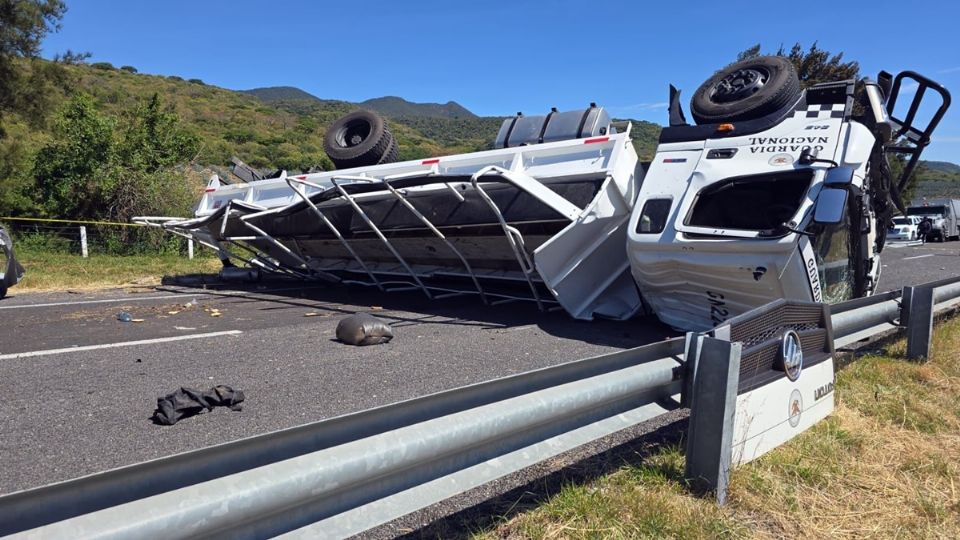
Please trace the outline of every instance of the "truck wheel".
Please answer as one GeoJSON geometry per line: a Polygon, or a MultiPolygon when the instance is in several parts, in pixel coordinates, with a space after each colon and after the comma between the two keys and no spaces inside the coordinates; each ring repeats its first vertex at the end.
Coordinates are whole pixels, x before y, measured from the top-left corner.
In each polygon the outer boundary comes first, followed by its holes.
{"type": "Polygon", "coordinates": [[[5,286],[0,286],[0,299],[3,299],[6,295],[8,291],[8,288],[5,286]]]}
{"type": "Polygon", "coordinates": [[[399,151],[398,144],[395,137],[391,137],[391,142],[387,150],[384,154],[378,163],[379,164],[384,164],[397,162],[399,157],[399,151]]]}
{"type": "Polygon", "coordinates": [[[378,164],[388,154],[394,139],[381,117],[370,111],[360,110],[349,114],[335,121],[327,131],[324,140],[324,150],[338,169],[344,169],[378,164]]]}
{"type": "Polygon", "coordinates": [[[793,104],[799,99],[801,92],[799,80],[793,65],[787,58],[776,56],[760,56],[737,62],[719,71],[699,87],[692,97],[691,104],[692,116],[698,124],[709,124],[741,121],[759,118],[778,111],[793,104]]]}

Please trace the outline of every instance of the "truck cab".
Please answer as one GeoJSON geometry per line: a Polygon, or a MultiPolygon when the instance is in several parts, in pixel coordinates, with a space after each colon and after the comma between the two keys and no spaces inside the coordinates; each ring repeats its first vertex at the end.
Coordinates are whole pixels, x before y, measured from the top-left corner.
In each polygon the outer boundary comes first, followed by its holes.
{"type": "Polygon", "coordinates": [[[628,227],[627,250],[634,278],[648,307],[665,323],[681,330],[704,330],[761,305],[780,298],[831,303],[871,294],[876,288],[881,267],[879,261],[896,196],[890,194],[891,177],[884,155],[903,123],[889,117],[884,88],[868,80],[860,94],[854,80],[821,84],[789,93],[791,65],[785,59],[759,57],[723,69],[696,92],[692,107],[702,106],[697,125],[687,125],[678,101],[680,93],[671,88],[671,125],[662,131],[658,149],[641,186],[628,227]],[[703,113],[703,97],[725,107],[727,118],[703,113]],[[739,91],[748,111],[729,108],[739,91]],[[759,95],[758,106],[750,110],[751,99],[759,95]]]}

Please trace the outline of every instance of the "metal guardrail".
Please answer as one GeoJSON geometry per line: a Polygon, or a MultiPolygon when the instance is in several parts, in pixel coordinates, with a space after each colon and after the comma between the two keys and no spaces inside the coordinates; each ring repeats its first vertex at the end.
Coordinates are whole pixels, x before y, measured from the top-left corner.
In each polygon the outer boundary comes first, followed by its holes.
{"type": "MultiPolygon", "coordinates": [[[[688,379],[684,339],[680,338],[511,376],[306,425],[181,454],[0,497],[0,536],[40,538],[217,537],[229,538],[298,537],[342,537],[364,531],[615,432],[648,421],[680,405],[676,400],[688,379]]],[[[909,354],[926,357],[934,314],[960,304],[960,277],[832,306],[831,321],[835,344],[869,337],[907,324],[909,354]]]]}

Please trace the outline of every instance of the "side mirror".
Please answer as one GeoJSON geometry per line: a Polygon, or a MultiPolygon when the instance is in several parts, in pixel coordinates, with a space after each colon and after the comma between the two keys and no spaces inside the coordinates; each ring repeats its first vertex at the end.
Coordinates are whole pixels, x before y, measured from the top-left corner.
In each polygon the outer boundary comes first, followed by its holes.
{"type": "Polygon", "coordinates": [[[827,185],[845,186],[852,183],[854,174],[854,170],[849,167],[835,167],[828,170],[824,178],[824,184],[827,185]]]}
{"type": "Polygon", "coordinates": [[[820,224],[838,224],[842,222],[846,208],[848,194],[847,190],[827,187],[823,187],[820,192],[816,205],[814,213],[813,222],[820,224]]]}

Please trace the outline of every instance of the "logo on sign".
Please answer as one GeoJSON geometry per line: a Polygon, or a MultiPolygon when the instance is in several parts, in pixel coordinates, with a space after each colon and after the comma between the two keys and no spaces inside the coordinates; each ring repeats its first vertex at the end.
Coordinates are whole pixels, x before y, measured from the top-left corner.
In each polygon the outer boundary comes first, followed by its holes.
{"type": "Polygon", "coordinates": [[[768,159],[768,164],[772,166],[787,166],[793,164],[794,158],[789,154],[778,154],[768,159]]]}
{"type": "Polygon", "coordinates": [[[781,367],[791,381],[796,381],[799,377],[802,369],[803,359],[803,353],[799,336],[794,330],[788,330],[783,336],[781,344],[780,353],[781,367]]]}
{"type": "Polygon", "coordinates": [[[803,407],[801,393],[795,389],[791,394],[788,404],[789,424],[793,427],[798,427],[803,407]]]}

